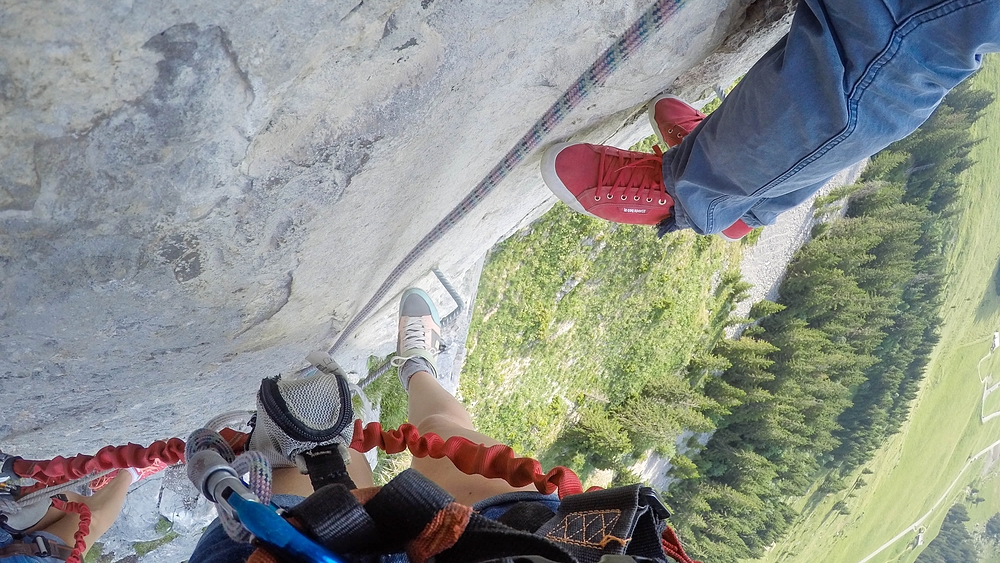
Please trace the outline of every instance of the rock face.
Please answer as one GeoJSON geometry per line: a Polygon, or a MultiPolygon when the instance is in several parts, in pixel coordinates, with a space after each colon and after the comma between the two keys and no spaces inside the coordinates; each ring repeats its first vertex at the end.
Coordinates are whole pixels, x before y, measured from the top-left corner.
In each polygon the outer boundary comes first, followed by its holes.
{"type": "Polygon", "coordinates": [[[215,505],[206,500],[188,481],[183,467],[172,467],[135,484],[130,489],[120,514],[112,526],[101,538],[101,552],[104,559],[117,562],[137,561],[141,563],[177,563],[188,560],[202,534],[202,530],[216,518],[215,505]],[[145,542],[156,542],[141,551],[137,554],[137,546],[145,542]]]}
{"type": "MultiPolygon", "coordinates": [[[[535,1],[517,0],[185,1],[4,2],[0,30],[0,450],[31,457],[90,452],[105,444],[183,436],[220,411],[250,407],[259,378],[300,366],[306,352],[327,347],[405,253],[464,196],[579,74],[641,13],[647,3],[618,0],[535,1]]],[[[547,142],[569,138],[627,143],[649,134],[639,116],[643,103],[685,75],[682,91],[695,96],[742,73],[787,24],[788,1],[696,0],[685,4],[631,61],[551,135],[547,142]],[[730,37],[722,52],[700,64],[730,37]]],[[[407,272],[397,290],[423,279],[432,265],[460,278],[499,240],[549,207],[554,200],[538,178],[536,153],[407,272]]],[[[366,335],[343,351],[355,371],[367,353],[388,353],[394,334],[366,335]]],[[[375,317],[390,318],[396,305],[392,297],[375,317]]]]}

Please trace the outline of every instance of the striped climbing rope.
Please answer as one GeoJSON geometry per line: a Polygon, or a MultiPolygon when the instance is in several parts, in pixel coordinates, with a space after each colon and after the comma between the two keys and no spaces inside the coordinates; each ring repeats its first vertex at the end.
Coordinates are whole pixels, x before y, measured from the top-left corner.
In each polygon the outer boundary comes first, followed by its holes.
{"type": "Polygon", "coordinates": [[[467,215],[511,173],[572,110],[606,81],[608,77],[645,43],[648,38],[663,25],[665,21],[681,7],[683,0],[656,0],[650,8],[645,12],[563,93],[534,125],[506,154],[463,200],[456,205],[400,262],[392,271],[370,299],[357,313],[344,329],[328,352],[332,355],[349,338],[372,313],[402,276],[424,253],[459,221],[467,215]]]}

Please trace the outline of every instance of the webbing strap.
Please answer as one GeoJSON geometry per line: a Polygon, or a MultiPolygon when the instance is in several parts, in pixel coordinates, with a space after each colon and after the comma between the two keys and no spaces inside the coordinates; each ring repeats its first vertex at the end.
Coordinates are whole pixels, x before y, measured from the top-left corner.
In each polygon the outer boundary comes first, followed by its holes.
{"type": "Polygon", "coordinates": [[[338,338],[329,350],[331,354],[341,347],[348,337],[353,334],[378,306],[401,277],[424,253],[459,221],[466,216],[509,175],[514,168],[530,155],[566,116],[607,80],[610,75],[626,60],[642,46],[653,32],[659,29],[663,24],[682,4],[684,0],[656,0],[649,9],[640,16],[553,104],[533,126],[517,142],[467,196],[462,200],[400,261],[373,295],[341,332],[338,338]]]}
{"type": "MultiPolygon", "coordinates": [[[[42,536],[36,536],[36,541],[29,543],[22,543],[18,541],[0,548],[0,560],[2,560],[16,556],[25,556],[31,558],[50,557],[57,560],[66,560],[72,556],[72,549],[62,545],[54,543],[42,536]]],[[[26,559],[29,561],[36,561],[36,559],[26,559]]],[[[22,558],[21,561],[26,560],[22,558]]]]}
{"type": "Polygon", "coordinates": [[[515,529],[534,533],[543,525],[554,517],[555,513],[546,505],[541,502],[531,501],[521,501],[511,507],[504,513],[495,519],[496,521],[515,529]]]}
{"type": "MultiPolygon", "coordinates": [[[[364,506],[364,510],[370,515],[378,531],[380,547],[393,551],[407,550],[411,543],[416,540],[435,518],[438,513],[455,501],[449,494],[415,470],[407,469],[383,486],[364,506]]],[[[452,542],[464,531],[461,529],[453,530],[452,542]]]]}
{"type": "Polygon", "coordinates": [[[321,446],[300,454],[305,461],[306,467],[313,489],[318,490],[323,487],[332,484],[340,484],[350,490],[357,487],[348,473],[344,459],[341,453],[340,446],[335,444],[325,446],[321,446]]]}
{"type": "Polygon", "coordinates": [[[471,561],[490,561],[505,558],[516,558],[528,554],[542,557],[550,562],[563,563],[575,563],[573,557],[560,546],[541,537],[530,533],[516,530],[477,514],[473,513],[465,531],[453,547],[435,556],[436,563],[467,563],[471,561]]]}
{"type": "MultiPolygon", "coordinates": [[[[665,512],[650,504],[641,485],[592,492],[566,497],[554,515],[550,510],[546,522],[536,529],[519,530],[474,513],[470,507],[455,503],[453,497],[415,470],[409,468],[376,492],[360,491],[353,495],[340,485],[325,486],[288,512],[313,538],[334,552],[361,557],[405,551],[411,563],[422,563],[432,556],[440,563],[465,563],[469,561],[488,561],[529,554],[567,563],[597,563],[606,555],[627,555],[665,563],[665,552],[659,544],[665,525],[661,517],[665,512]]],[[[674,558],[680,548],[670,551],[674,558]]]]}
{"type": "Polygon", "coordinates": [[[363,503],[340,485],[324,487],[290,510],[289,514],[313,537],[332,551],[354,556],[406,552],[411,563],[422,563],[432,556],[438,563],[462,563],[495,559],[529,553],[541,555],[555,562],[575,563],[569,553],[552,543],[529,532],[515,530],[474,513],[470,507],[459,504],[442,489],[415,470],[407,469],[363,503]]]}
{"type": "Polygon", "coordinates": [[[313,536],[334,553],[358,553],[378,544],[379,538],[378,531],[373,520],[354,495],[344,487],[339,485],[330,485],[317,490],[287,512],[313,536]]]}

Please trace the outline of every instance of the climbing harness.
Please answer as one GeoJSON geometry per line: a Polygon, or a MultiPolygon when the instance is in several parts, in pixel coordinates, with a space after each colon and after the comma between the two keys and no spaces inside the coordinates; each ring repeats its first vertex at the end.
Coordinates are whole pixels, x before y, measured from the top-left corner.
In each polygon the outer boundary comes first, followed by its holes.
{"type": "MultiPolygon", "coordinates": [[[[489,561],[518,556],[563,563],[595,563],[605,555],[621,555],[666,563],[668,556],[681,563],[694,563],[664,520],[670,515],[651,488],[638,485],[607,490],[592,488],[585,493],[575,473],[560,466],[544,474],[537,460],[517,457],[511,448],[502,445],[486,446],[461,437],[442,438],[434,433],[421,434],[410,424],[386,432],[377,421],[366,425],[355,419],[352,433],[343,432],[344,410],[351,405],[327,393],[337,386],[309,377],[284,391],[283,413],[272,409],[269,435],[311,428],[322,443],[292,440],[282,436],[269,436],[286,460],[301,457],[295,464],[310,476],[315,492],[301,503],[285,510],[272,505],[269,481],[251,475],[247,485],[238,478],[248,470],[239,461],[247,455],[257,455],[260,472],[270,474],[269,457],[250,450],[237,456],[230,444],[262,442],[262,438],[238,439],[200,428],[187,440],[188,476],[209,500],[220,504],[219,517],[228,536],[239,543],[253,542],[259,547],[247,561],[257,563],[295,560],[311,562],[378,561],[380,556],[405,552],[410,562],[423,563],[432,557],[439,563],[489,561]],[[501,479],[518,488],[531,484],[542,494],[558,493],[561,502],[555,511],[535,502],[521,502],[494,522],[462,505],[416,471],[406,470],[382,488],[356,490],[347,472],[346,437],[353,436],[349,447],[361,452],[377,447],[389,454],[409,450],[414,457],[448,458],[463,473],[501,479]],[[325,410],[315,408],[314,391],[336,407],[325,410]]],[[[258,416],[268,387],[274,384],[265,379],[258,397],[258,416]]]]}
{"type": "Polygon", "coordinates": [[[457,223],[466,216],[509,175],[514,168],[530,155],[566,116],[579,105],[648,40],[652,33],[662,27],[663,23],[679,9],[684,0],[656,0],[584,73],[580,75],[570,88],[562,94],[525,135],[520,138],[517,142],[467,196],[460,201],[394,268],[368,301],[345,327],[328,352],[333,355],[373,312],[406,271],[436,242],[457,223]]]}
{"type": "MultiPolygon", "coordinates": [[[[253,563],[273,563],[286,560],[329,563],[345,560],[337,553],[351,553],[350,561],[368,561],[356,555],[376,550],[408,553],[411,562],[421,563],[433,555],[440,563],[489,560],[527,554],[539,561],[596,563],[605,554],[632,555],[666,563],[668,556],[680,563],[694,563],[664,520],[670,515],[651,489],[639,485],[603,491],[593,487],[585,492],[576,474],[561,466],[544,473],[537,459],[518,457],[508,445],[485,446],[462,437],[444,439],[433,433],[420,434],[410,423],[387,431],[376,421],[365,425],[355,418],[340,368],[323,353],[322,375],[287,381],[265,379],[258,394],[256,425],[249,435],[235,430],[202,428],[191,434],[186,443],[176,438],[142,447],[135,444],[102,448],[96,455],[38,461],[9,458],[2,464],[20,479],[31,478],[55,487],[109,468],[147,465],[157,460],[172,464],[186,459],[189,478],[209,500],[219,505],[219,517],[226,534],[235,541],[260,544],[264,551],[249,559],[253,563]],[[530,484],[543,494],[557,493],[561,503],[555,512],[531,502],[494,522],[474,513],[414,471],[406,471],[383,488],[357,491],[346,470],[347,446],[362,453],[377,447],[390,455],[407,449],[414,457],[448,458],[456,468],[467,474],[503,479],[516,489],[530,484]],[[311,478],[315,493],[294,509],[281,510],[271,504],[271,472],[274,465],[292,466],[290,460],[311,478]],[[266,451],[252,450],[254,443],[266,451]]],[[[68,563],[78,563],[90,525],[86,505],[52,499],[53,507],[82,514],[68,563]]]]}

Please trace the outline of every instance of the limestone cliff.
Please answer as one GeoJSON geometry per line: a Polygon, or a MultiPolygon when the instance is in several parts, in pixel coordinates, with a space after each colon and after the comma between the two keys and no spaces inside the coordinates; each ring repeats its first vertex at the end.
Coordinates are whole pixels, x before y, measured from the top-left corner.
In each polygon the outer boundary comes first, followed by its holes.
{"type": "MultiPolygon", "coordinates": [[[[182,435],[222,410],[249,406],[259,378],[295,367],[310,350],[325,348],[403,255],[467,193],[560,94],[647,6],[632,0],[316,0],[25,2],[4,0],[0,29],[0,450],[32,457],[92,451],[101,445],[182,435]]],[[[649,133],[640,112],[647,99],[670,87],[690,97],[706,96],[715,83],[728,84],[787,28],[789,1],[690,0],[645,47],[550,138],[627,144],[649,133]]],[[[412,268],[398,290],[424,277],[432,265],[460,277],[495,243],[554,203],[538,177],[536,154],[412,268]]],[[[388,351],[393,335],[365,331],[344,354],[350,359],[388,351]]],[[[375,320],[392,315],[392,300],[375,320]]]]}

